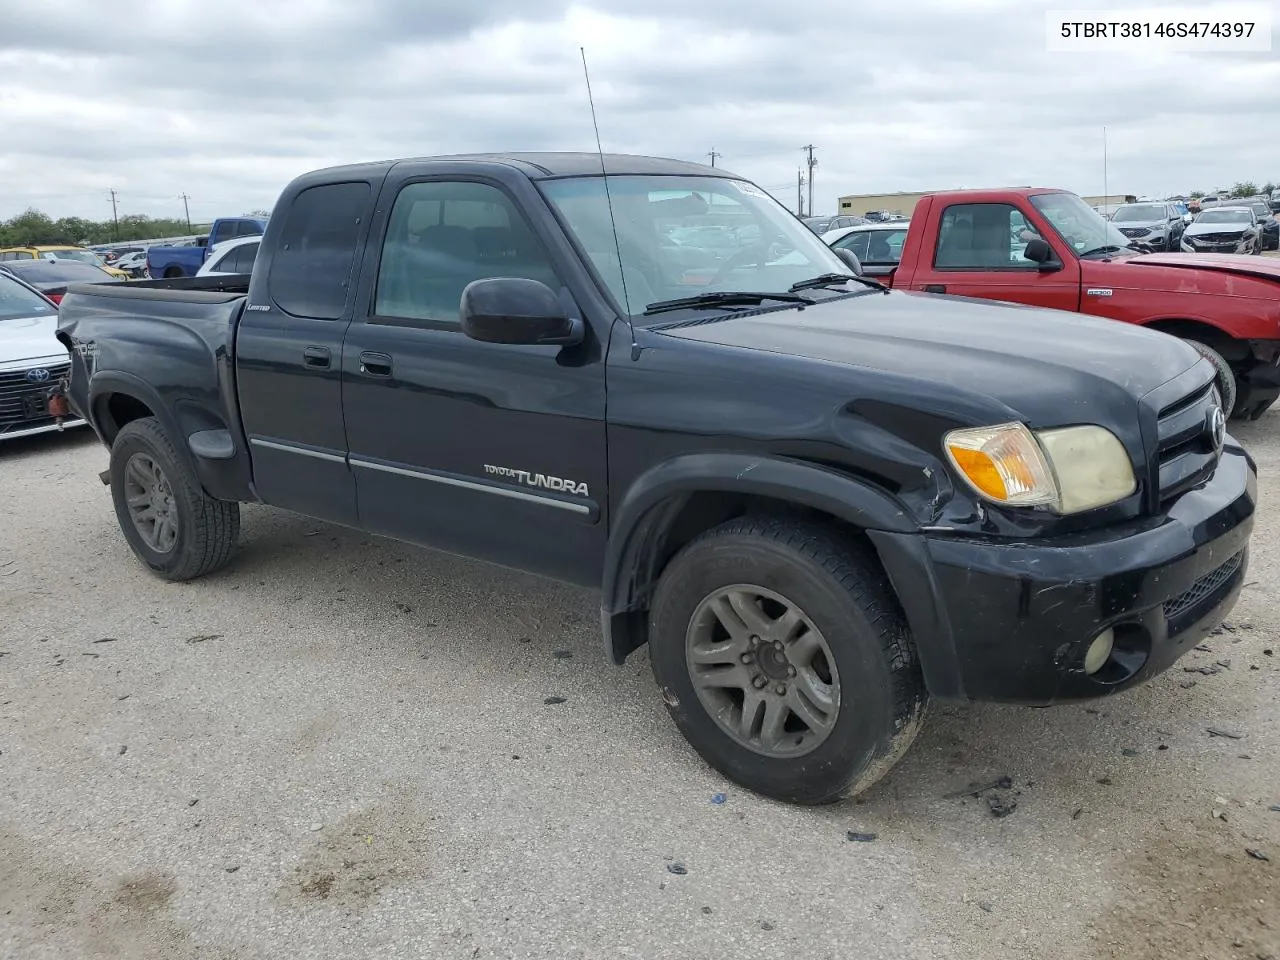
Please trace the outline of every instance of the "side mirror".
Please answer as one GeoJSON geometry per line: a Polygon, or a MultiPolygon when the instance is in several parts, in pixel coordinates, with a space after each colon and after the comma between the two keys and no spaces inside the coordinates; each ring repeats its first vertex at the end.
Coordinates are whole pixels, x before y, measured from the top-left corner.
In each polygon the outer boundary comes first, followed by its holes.
{"type": "Polygon", "coordinates": [[[565,308],[555,293],[546,285],[538,281],[524,278],[491,278],[473,281],[464,288],[460,302],[461,327],[465,335],[477,341],[517,345],[575,345],[584,339],[583,321],[567,316],[565,308]]]}
{"type": "Polygon", "coordinates": [[[1041,270],[1046,271],[1060,269],[1062,265],[1056,258],[1050,245],[1042,238],[1037,237],[1027,242],[1023,254],[1024,258],[1038,264],[1041,270]]]}
{"type": "Polygon", "coordinates": [[[834,251],[838,257],[846,264],[855,276],[863,276],[863,268],[859,259],[852,251],[846,248],[835,248],[834,251]]]}

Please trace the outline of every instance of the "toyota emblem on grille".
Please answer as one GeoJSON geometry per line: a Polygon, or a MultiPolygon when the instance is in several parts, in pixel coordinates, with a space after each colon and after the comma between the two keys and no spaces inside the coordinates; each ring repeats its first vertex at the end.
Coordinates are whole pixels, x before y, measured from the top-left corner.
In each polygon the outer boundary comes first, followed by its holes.
{"type": "Polygon", "coordinates": [[[49,370],[44,368],[35,368],[27,371],[25,377],[28,382],[33,383],[39,383],[46,382],[50,379],[51,375],[49,370]]]}
{"type": "Polygon", "coordinates": [[[1220,452],[1225,442],[1226,426],[1226,418],[1221,406],[1213,406],[1206,415],[1206,427],[1211,439],[1215,452],[1220,452]]]}

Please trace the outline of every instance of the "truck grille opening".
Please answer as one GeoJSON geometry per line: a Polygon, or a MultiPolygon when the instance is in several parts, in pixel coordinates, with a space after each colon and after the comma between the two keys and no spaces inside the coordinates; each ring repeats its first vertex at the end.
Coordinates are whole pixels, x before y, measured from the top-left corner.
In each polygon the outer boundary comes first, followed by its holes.
{"type": "Polygon", "coordinates": [[[1245,553],[1241,550],[1215,569],[1196,580],[1188,590],[1164,603],[1164,611],[1170,635],[1177,634],[1200,618],[1204,611],[1216,604],[1230,589],[1236,574],[1240,571],[1245,553]]]}
{"type": "Polygon", "coordinates": [[[45,399],[47,393],[59,380],[67,375],[70,365],[68,361],[44,365],[37,365],[0,373],[0,432],[10,429],[33,427],[54,421],[48,414],[45,399]]]}
{"type": "Polygon", "coordinates": [[[1158,472],[1158,498],[1161,505],[1209,479],[1215,470],[1221,451],[1215,447],[1209,411],[1218,403],[1213,380],[1162,409],[1158,415],[1157,446],[1158,472]]]}

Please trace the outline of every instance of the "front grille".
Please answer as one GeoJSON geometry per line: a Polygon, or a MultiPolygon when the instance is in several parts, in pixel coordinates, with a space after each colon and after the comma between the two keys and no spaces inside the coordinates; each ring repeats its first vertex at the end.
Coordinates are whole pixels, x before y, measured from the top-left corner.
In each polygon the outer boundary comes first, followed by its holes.
{"type": "Polygon", "coordinates": [[[1121,231],[1125,236],[1133,238],[1140,237],[1148,233],[1147,228],[1120,228],[1121,231]]]}
{"type": "Polygon", "coordinates": [[[1159,502],[1163,504],[1209,479],[1215,470],[1221,451],[1215,446],[1210,417],[1212,408],[1220,404],[1214,382],[1210,381],[1191,393],[1165,407],[1159,412],[1157,430],[1158,488],[1159,502]]]}
{"type": "Polygon", "coordinates": [[[1197,579],[1188,590],[1164,603],[1164,613],[1169,625],[1169,634],[1176,634],[1203,615],[1203,611],[1213,606],[1229,591],[1233,579],[1241,568],[1244,554],[1241,550],[1211,572],[1197,579]]]}
{"type": "Polygon", "coordinates": [[[1188,238],[1191,243],[1212,243],[1216,244],[1231,243],[1239,243],[1242,239],[1243,235],[1237,232],[1235,233],[1215,233],[1199,234],[1192,238],[1188,238]]]}
{"type": "Polygon", "coordinates": [[[37,426],[44,422],[52,422],[44,406],[44,400],[47,393],[62,378],[66,376],[70,365],[67,361],[0,373],[0,431],[17,427],[37,426]],[[48,379],[32,382],[26,378],[31,369],[49,371],[48,379]]]}

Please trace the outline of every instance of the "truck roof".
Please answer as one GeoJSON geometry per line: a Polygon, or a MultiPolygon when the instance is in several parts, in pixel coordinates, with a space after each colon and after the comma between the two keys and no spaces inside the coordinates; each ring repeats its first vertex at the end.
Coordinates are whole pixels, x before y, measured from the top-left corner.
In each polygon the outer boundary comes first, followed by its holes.
{"type": "Polygon", "coordinates": [[[980,188],[934,191],[924,194],[923,197],[959,197],[976,201],[1006,199],[1012,196],[1027,197],[1037,195],[1071,192],[1060,188],[1030,187],[1012,187],[1010,188],[980,188]]]}
{"type": "MultiPolygon", "coordinates": [[[[395,166],[427,166],[440,162],[470,162],[500,164],[516,168],[535,180],[599,175],[601,171],[601,156],[595,152],[512,152],[461,154],[410,158],[330,167],[313,171],[300,179],[330,180],[336,175],[358,174],[362,176],[384,173],[395,166]]],[[[604,154],[605,171],[610,175],[659,175],[714,176],[736,179],[742,178],[722,168],[684,161],[630,154],[604,154]]]]}

